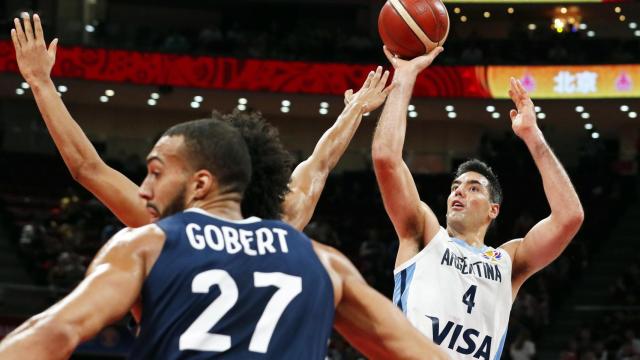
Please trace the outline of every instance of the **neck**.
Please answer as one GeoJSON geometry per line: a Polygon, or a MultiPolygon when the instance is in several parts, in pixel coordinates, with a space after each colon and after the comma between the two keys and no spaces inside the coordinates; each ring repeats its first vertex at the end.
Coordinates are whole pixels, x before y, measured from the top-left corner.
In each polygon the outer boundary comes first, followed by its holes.
{"type": "Polygon", "coordinates": [[[460,239],[464,241],[471,246],[475,247],[479,247],[484,246],[484,240],[488,227],[489,226],[481,226],[475,229],[465,228],[461,226],[456,226],[451,224],[447,224],[447,231],[450,237],[454,237],[460,239]]]}
{"type": "Polygon", "coordinates": [[[236,193],[232,193],[228,194],[225,194],[199,200],[193,200],[188,203],[186,208],[199,208],[215,216],[230,220],[240,220],[244,219],[241,210],[241,195],[236,193]]]}

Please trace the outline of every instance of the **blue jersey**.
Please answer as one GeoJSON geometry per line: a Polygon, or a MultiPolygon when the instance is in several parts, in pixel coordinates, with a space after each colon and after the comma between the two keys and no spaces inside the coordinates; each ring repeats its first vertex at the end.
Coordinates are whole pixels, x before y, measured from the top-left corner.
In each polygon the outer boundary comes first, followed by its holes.
{"type": "Polygon", "coordinates": [[[332,282],[305,235],[280,221],[264,221],[254,217],[240,221],[224,220],[194,208],[161,220],[157,224],[166,234],[165,245],[144,284],[141,292],[143,308],[139,336],[129,357],[137,359],[324,359],[334,317],[334,298],[332,282]]]}

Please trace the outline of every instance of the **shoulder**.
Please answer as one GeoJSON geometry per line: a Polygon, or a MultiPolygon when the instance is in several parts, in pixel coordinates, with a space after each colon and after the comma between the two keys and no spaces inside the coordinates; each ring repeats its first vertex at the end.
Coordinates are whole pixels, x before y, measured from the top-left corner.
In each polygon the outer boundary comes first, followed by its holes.
{"type": "Polygon", "coordinates": [[[499,249],[505,250],[512,260],[512,262],[517,253],[518,248],[522,242],[523,240],[522,238],[518,238],[506,242],[499,247],[499,249]]]}

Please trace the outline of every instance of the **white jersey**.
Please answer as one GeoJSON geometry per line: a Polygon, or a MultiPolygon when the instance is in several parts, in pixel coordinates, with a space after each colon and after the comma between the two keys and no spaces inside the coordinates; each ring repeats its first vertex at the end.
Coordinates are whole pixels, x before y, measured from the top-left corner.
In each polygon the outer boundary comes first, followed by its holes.
{"type": "Polygon", "coordinates": [[[393,300],[415,327],[446,351],[453,359],[477,359],[492,360],[500,358],[504,344],[512,302],[511,268],[512,264],[509,254],[505,250],[488,247],[474,248],[462,240],[450,237],[445,229],[440,228],[436,236],[415,256],[398,267],[394,272],[395,284],[393,300]]]}

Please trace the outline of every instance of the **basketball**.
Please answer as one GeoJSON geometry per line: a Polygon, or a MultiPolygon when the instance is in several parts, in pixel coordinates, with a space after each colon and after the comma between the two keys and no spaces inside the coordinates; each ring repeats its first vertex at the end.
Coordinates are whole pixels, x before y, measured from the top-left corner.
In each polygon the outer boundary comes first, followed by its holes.
{"type": "Polygon", "coordinates": [[[436,47],[443,45],[448,35],[450,23],[448,13],[445,6],[441,0],[388,0],[381,10],[378,21],[378,29],[383,42],[392,53],[406,59],[414,58],[429,52],[436,47]]]}

